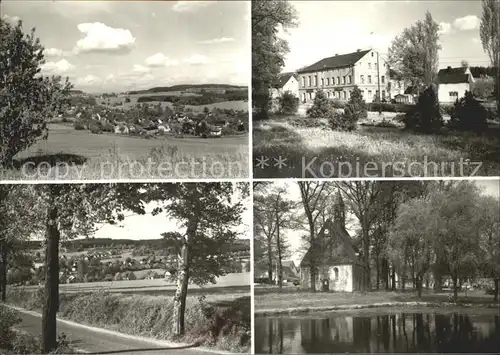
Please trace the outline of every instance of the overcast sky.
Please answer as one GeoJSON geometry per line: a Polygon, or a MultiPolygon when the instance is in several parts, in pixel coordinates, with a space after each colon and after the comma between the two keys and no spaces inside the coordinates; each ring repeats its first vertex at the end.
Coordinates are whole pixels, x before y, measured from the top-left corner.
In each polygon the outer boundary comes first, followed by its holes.
{"type": "Polygon", "coordinates": [[[480,1],[392,1],[291,1],[299,16],[300,27],[288,30],[288,34],[282,32],[283,37],[289,41],[291,51],[287,57],[285,71],[293,71],[327,57],[373,47],[381,52],[383,58],[392,39],[414,23],[425,18],[425,13],[428,9],[437,23],[441,24],[442,33],[440,39],[442,47],[440,54],[440,67],[453,66],[460,66],[461,60],[466,60],[472,65],[487,66],[491,63],[483,50],[479,38],[479,27],[482,10],[480,1]]]}
{"type": "Polygon", "coordinates": [[[25,32],[35,26],[37,35],[46,49],[44,73],[69,76],[76,89],[92,92],[121,91],[179,84],[219,83],[224,84],[247,85],[250,74],[250,37],[249,2],[244,1],[78,1],[56,0],[52,1],[3,0],[1,12],[3,19],[12,22],[22,19],[25,32]]]}
{"type": "MultiPolygon", "coordinates": [[[[291,259],[295,262],[297,266],[299,265],[304,253],[301,236],[307,234],[305,231],[295,230],[286,230],[286,239],[292,250],[292,255],[291,259]]],[[[500,199],[500,179],[489,179],[487,180],[474,180],[477,186],[479,186],[483,194],[490,195],[500,199]]],[[[285,186],[288,193],[288,198],[294,201],[300,201],[301,197],[299,188],[297,182],[275,182],[274,186],[285,186]]],[[[357,219],[352,215],[347,215],[347,229],[351,236],[353,236],[357,228],[357,219]]]]}

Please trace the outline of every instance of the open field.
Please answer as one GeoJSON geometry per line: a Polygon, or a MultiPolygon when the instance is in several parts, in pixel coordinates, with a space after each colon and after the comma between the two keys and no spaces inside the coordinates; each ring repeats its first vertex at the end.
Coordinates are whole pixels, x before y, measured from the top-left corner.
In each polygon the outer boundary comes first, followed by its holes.
{"type": "MultiPolygon", "coordinates": [[[[146,292],[175,291],[176,287],[175,283],[167,281],[163,279],[155,279],[151,280],[131,280],[83,283],[65,284],[60,284],[60,291],[64,293],[73,293],[92,292],[101,289],[114,293],[121,292],[146,292]]],[[[221,277],[216,280],[217,284],[207,284],[201,288],[196,285],[190,285],[189,288],[194,290],[217,289],[213,291],[218,293],[218,289],[228,288],[245,291],[250,289],[250,273],[232,273],[221,277]]],[[[28,290],[36,290],[41,286],[25,286],[20,288],[28,290]]]]}
{"type": "MultiPolygon", "coordinates": [[[[364,293],[358,292],[349,293],[347,292],[318,292],[314,293],[307,290],[301,290],[294,287],[285,287],[281,291],[276,287],[261,287],[257,286],[254,290],[255,296],[255,313],[272,313],[286,310],[291,312],[305,308],[315,308],[354,305],[371,305],[379,303],[395,302],[426,302],[439,303],[448,302],[452,292],[435,293],[431,291],[424,290],[420,301],[418,298],[416,292],[409,290],[405,292],[381,291],[376,291],[364,293]]],[[[484,291],[468,291],[466,296],[464,292],[459,292],[458,304],[489,304],[494,305],[493,295],[485,295],[484,291]]]]}
{"type": "MultiPolygon", "coordinates": [[[[278,178],[293,177],[297,178],[362,177],[375,177],[469,176],[473,174],[484,176],[496,176],[500,174],[500,165],[498,158],[500,151],[500,138],[498,125],[492,128],[490,134],[482,136],[466,133],[449,133],[426,135],[413,133],[397,128],[373,127],[360,127],[357,131],[351,132],[332,131],[327,125],[308,126],[293,124],[297,117],[283,117],[254,123],[253,136],[254,175],[257,178],[278,178]],[[263,168],[255,166],[260,156],[271,158],[267,166],[263,168]],[[271,160],[280,156],[286,159],[285,166],[279,169],[271,160]],[[479,171],[474,171],[479,164],[479,171]]],[[[308,118],[300,118],[302,123],[307,122],[308,118]]]]}
{"type": "MultiPolygon", "coordinates": [[[[133,94],[120,97],[109,97],[109,104],[113,106],[118,103],[122,103],[121,107],[128,109],[136,106],[140,97],[149,96],[158,96],[165,95],[170,96],[193,97],[202,96],[201,94],[195,93],[176,91],[171,91],[167,92],[159,92],[140,94],[133,94]],[[130,98],[130,102],[125,102],[126,97],[130,98]]],[[[216,108],[248,111],[248,101],[225,101],[212,104],[202,105],[186,105],[185,107],[196,112],[202,112],[206,106],[210,109],[216,108]]],[[[149,101],[148,104],[154,104],[161,103],[162,107],[167,106],[171,108],[174,106],[171,102],[159,101],[149,101]]],[[[97,103],[108,102],[108,99],[97,99],[97,103]]]]}
{"type": "Polygon", "coordinates": [[[47,141],[40,141],[15,157],[18,169],[0,171],[3,179],[119,179],[184,178],[235,178],[248,176],[248,136],[224,137],[215,139],[163,137],[156,139],[149,139],[111,134],[92,134],[86,131],[77,131],[71,126],[60,124],[51,124],[47,141]],[[50,169],[44,164],[37,171],[29,168],[35,165],[39,167],[41,162],[48,162],[50,169]],[[33,165],[27,165],[23,171],[22,166],[30,161],[33,165]]]}

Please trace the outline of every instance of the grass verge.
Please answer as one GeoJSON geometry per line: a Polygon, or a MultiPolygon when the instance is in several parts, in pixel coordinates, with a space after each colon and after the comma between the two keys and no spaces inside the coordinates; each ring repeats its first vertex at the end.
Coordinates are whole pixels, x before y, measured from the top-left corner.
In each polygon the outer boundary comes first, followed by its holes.
{"type": "MultiPolygon", "coordinates": [[[[255,314],[260,315],[286,313],[294,313],[324,310],[336,310],[351,309],[375,307],[400,306],[406,305],[411,306],[419,305],[426,306],[434,306],[450,304],[450,297],[451,293],[436,293],[429,291],[424,291],[420,300],[415,292],[377,291],[364,293],[356,292],[351,293],[343,292],[313,292],[294,289],[284,289],[281,291],[275,288],[261,288],[255,287],[255,314]]],[[[500,305],[494,302],[493,296],[489,296],[480,291],[471,291],[466,295],[460,295],[456,304],[451,304],[454,306],[466,306],[497,307],[500,305]]]]}
{"type": "MultiPolygon", "coordinates": [[[[95,326],[128,334],[184,343],[195,343],[201,346],[205,346],[237,353],[249,352],[250,346],[250,297],[239,294],[229,295],[213,295],[197,297],[188,296],[185,318],[186,334],[182,337],[174,337],[171,332],[173,303],[171,297],[112,293],[99,291],[94,293],[82,294],[61,294],[58,314],[60,318],[91,326],[95,326]]],[[[21,289],[9,290],[8,299],[9,303],[26,309],[40,311],[43,303],[43,293],[41,289],[34,291],[28,291],[21,289]]]]}

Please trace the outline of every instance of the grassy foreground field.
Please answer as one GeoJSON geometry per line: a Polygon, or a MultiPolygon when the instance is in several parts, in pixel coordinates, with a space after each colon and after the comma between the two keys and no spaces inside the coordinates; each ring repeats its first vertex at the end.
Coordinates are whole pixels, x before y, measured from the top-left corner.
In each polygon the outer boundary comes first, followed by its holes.
{"type": "Polygon", "coordinates": [[[254,177],[259,178],[282,178],[286,177],[305,178],[354,177],[398,177],[471,176],[496,176],[500,174],[500,165],[498,158],[500,151],[500,136],[494,132],[486,136],[477,136],[473,134],[459,134],[423,135],[409,132],[396,128],[364,127],[354,132],[331,131],[326,125],[322,127],[310,127],[294,124],[297,116],[277,118],[254,123],[253,136],[253,149],[254,177]],[[265,167],[256,166],[260,157],[271,159],[265,167]],[[287,165],[279,168],[273,159],[281,156],[287,165]],[[479,169],[475,171],[477,163],[481,163],[479,169]]]}
{"type": "MultiPolygon", "coordinates": [[[[111,293],[102,291],[85,294],[61,294],[60,299],[58,317],[87,325],[100,327],[129,334],[185,343],[196,343],[200,345],[238,353],[249,352],[250,346],[250,298],[249,293],[242,295],[241,293],[229,294],[208,293],[202,297],[188,295],[185,320],[186,324],[186,334],[181,338],[176,338],[171,334],[173,305],[171,296],[165,295],[152,296],[147,295],[111,293]]],[[[43,302],[43,293],[41,289],[37,290],[10,289],[8,293],[8,303],[30,310],[41,311],[43,302]]]]}
{"type": "MultiPolygon", "coordinates": [[[[431,291],[424,291],[421,299],[418,299],[416,292],[410,291],[403,292],[389,291],[376,291],[364,293],[356,292],[351,293],[337,292],[316,292],[304,291],[290,287],[280,290],[275,287],[256,287],[254,291],[255,295],[255,314],[265,314],[285,311],[288,313],[310,309],[352,305],[369,306],[379,303],[416,302],[443,303],[449,302],[450,292],[435,293],[431,291]]],[[[458,300],[458,305],[462,304],[495,305],[493,296],[485,295],[484,291],[468,291],[467,295],[460,293],[458,300]]]]}
{"type": "Polygon", "coordinates": [[[1,169],[0,174],[2,179],[36,179],[40,180],[63,179],[148,179],[171,178],[240,178],[248,176],[248,136],[225,137],[213,139],[164,137],[156,139],[148,139],[110,134],[92,134],[86,131],[76,131],[73,127],[60,124],[50,124],[48,140],[38,142],[27,150],[15,156],[17,169],[1,169]],[[32,169],[35,165],[39,169],[32,169]]]}

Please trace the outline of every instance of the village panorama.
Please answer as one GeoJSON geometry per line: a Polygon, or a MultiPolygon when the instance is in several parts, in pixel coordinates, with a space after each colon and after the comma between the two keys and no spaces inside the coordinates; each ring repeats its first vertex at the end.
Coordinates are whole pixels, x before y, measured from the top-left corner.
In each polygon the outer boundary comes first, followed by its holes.
{"type": "Polygon", "coordinates": [[[328,182],[323,181],[273,182],[259,182],[254,184],[254,331],[255,353],[295,354],[316,353],[500,353],[500,313],[499,293],[500,273],[500,179],[494,178],[487,180],[367,180],[328,182]]]}
{"type": "Polygon", "coordinates": [[[251,345],[250,270],[250,236],[251,214],[248,183],[208,183],[30,184],[0,185],[0,353],[8,355],[19,354],[61,354],[94,353],[199,355],[204,353],[223,354],[249,353],[251,345]]]}
{"type": "Polygon", "coordinates": [[[0,133],[0,173],[3,180],[69,180],[205,178],[243,178],[248,176],[248,130],[249,114],[248,86],[250,49],[248,27],[249,21],[249,3],[236,1],[218,2],[104,2],[84,1],[76,2],[54,1],[3,1],[1,5],[1,27],[2,45],[0,53],[2,72],[0,116],[3,128],[0,133]]]}

